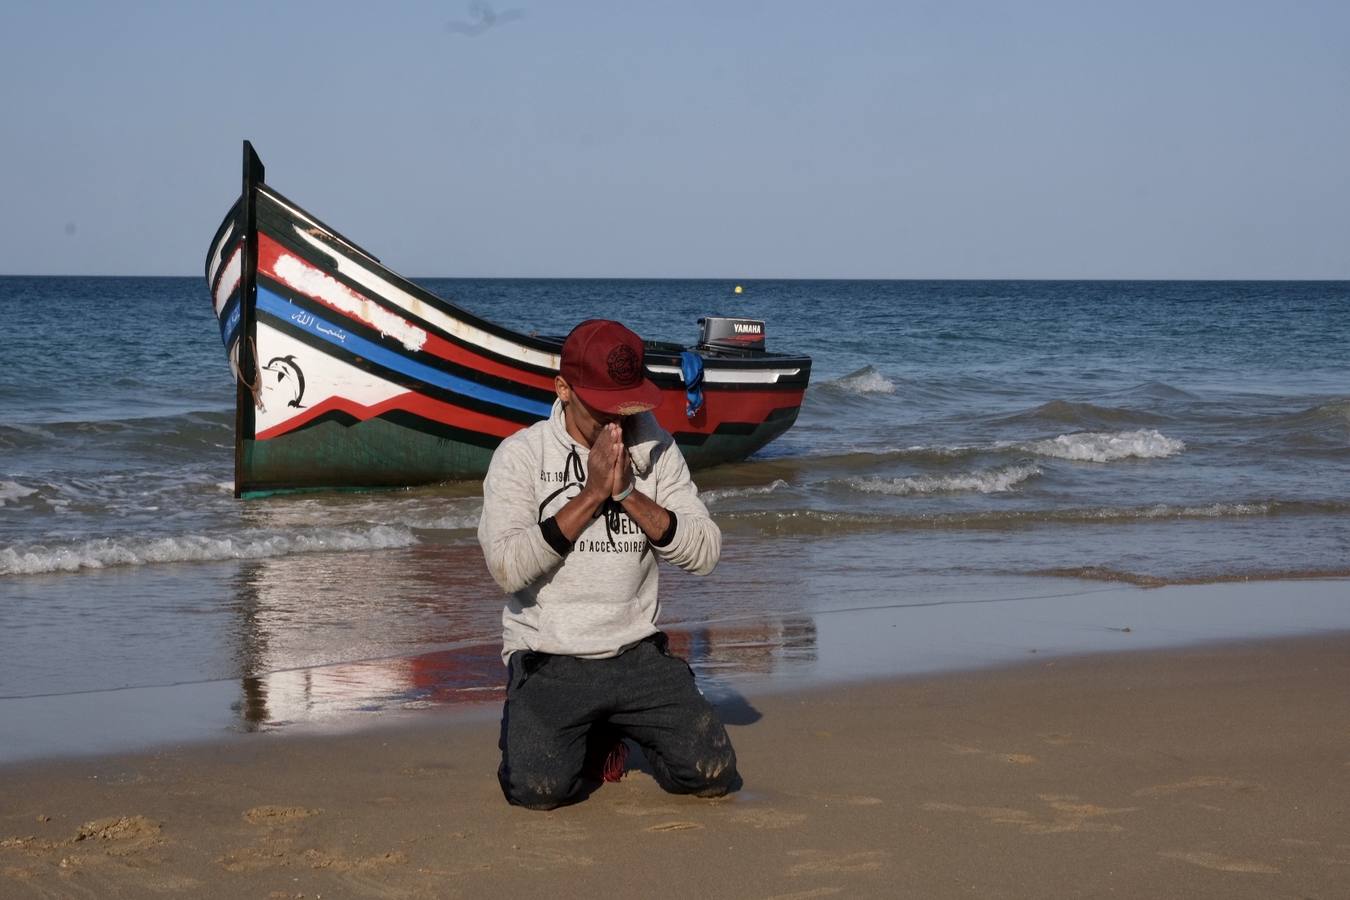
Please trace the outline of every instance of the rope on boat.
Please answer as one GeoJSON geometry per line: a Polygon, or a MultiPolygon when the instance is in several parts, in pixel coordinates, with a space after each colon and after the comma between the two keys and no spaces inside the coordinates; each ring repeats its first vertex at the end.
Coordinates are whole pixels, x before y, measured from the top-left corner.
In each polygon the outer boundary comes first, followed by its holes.
{"type": "Polygon", "coordinates": [[[257,366],[258,359],[255,342],[251,334],[248,338],[250,348],[255,364],[255,378],[252,384],[244,378],[238,364],[240,341],[236,341],[234,351],[230,358],[231,369],[237,380],[249,391],[252,396],[255,407],[261,412],[264,408],[262,400],[262,380],[261,373],[257,366]]]}

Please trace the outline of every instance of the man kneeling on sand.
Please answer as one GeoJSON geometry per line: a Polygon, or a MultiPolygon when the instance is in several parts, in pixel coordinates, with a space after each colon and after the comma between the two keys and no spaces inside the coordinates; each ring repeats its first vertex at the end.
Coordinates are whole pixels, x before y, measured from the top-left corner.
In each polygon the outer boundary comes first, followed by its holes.
{"type": "Polygon", "coordinates": [[[657,627],[657,556],[695,574],[708,575],[719,561],[721,534],[698,495],[680,450],[651,414],[661,392],[644,374],[644,349],[639,336],[615,321],[587,320],[565,338],[551,416],[504,440],[494,454],[484,484],[484,501],[478,535],[492,576],[510,596],[503,612],[503,656],[509,671],[501,731],[499,780],[509,803],[546,810],[575,800],[601,780],[618,780],[623,770],[627,737],[641,745],[658,783],[669,792],[719,797],[738,784],[735,755],[723,725],[697,688],[689,665],[668,653],[666,637],[657,627]]]}

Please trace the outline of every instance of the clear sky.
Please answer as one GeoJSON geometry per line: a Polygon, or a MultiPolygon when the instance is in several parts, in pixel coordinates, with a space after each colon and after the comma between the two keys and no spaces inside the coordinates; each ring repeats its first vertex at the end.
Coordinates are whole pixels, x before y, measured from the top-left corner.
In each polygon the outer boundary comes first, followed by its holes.
{"type": "Polygon", "coordinates": [[[0,204],[0,274],[200,274],[208,240],[239,191],[240,140],[253,140],[276,188],[408,276],[1350,278],[1350,2],[1043,1],[1039,2],[556,2],[227,2],[0,2],[0,204]]]}

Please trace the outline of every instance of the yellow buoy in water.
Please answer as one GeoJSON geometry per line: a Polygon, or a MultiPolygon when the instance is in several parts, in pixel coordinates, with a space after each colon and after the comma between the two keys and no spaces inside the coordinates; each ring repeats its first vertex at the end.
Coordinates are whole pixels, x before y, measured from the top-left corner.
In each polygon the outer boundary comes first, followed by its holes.
{"type": "Polygon", "coordinates": [[[743,290],[741,285],[736,285],[734,288],[734,294],[742,294],[743,290]]]}

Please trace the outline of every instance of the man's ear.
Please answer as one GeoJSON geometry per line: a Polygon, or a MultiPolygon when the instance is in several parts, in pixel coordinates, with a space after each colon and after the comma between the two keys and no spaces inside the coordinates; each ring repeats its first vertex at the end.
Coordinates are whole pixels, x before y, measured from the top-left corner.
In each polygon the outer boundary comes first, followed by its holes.
{"type": "Polygon", "coordinates": [[[571,392],[570,387],[560,374],[554,377],[554,384],[555,392],[560,401],[565,405],[569,403],[571,398],[571,392]]]}

